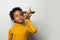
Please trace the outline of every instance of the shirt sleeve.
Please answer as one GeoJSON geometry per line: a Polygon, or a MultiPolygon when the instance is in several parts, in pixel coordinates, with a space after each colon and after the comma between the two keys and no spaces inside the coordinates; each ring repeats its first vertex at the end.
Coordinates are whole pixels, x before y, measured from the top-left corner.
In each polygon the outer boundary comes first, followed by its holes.
{"type": "Polygon", "coordinates": [[[12,40],[12,32],[13,31],[9,30],[8,35],[8,40],[12,40]]]}
{"type": "Polygon", "coordinates": [[[34,26],[30,20],[31,19],[26,19],[25,21],[27,24],[27,28],[30,33],[36,33],[37,31],[36,27],[34,26]]]}

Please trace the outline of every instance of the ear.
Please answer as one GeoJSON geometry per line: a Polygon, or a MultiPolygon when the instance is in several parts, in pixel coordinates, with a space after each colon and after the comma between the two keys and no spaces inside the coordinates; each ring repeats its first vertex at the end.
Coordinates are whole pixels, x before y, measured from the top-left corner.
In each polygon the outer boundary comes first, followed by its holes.
{"type": "Polygon", "coordinates": [[[12,21],[15,22],[14,18],[12,21]]]}

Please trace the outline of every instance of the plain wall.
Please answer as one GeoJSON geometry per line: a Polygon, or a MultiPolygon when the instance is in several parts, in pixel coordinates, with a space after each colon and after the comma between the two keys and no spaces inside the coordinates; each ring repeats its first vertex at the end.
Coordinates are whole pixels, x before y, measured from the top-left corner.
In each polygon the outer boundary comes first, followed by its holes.
{"type": "Polygon", "coordinates": [[[37,34],[36,32],[33,36],[34,40],[60,40],[60,4],[59,0],[1,0],[0,3],[0,40],[7,40],[8,38],[8,30],[12,25],[13,24],[11,20],[10,21],[9,13],[12,8],[16,7],[20,7],[24,10],[26,10],[30,7],[33,8],[31,9],[36,11],[36,13],[32,15],[31,19],[32,23],[36,26],[37,30],[37,34]]]}

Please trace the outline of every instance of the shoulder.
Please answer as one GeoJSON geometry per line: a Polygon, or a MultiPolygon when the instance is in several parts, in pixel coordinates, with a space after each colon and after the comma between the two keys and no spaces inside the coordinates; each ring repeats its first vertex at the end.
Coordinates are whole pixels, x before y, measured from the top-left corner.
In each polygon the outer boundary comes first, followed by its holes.
{"type": "Polygon", "coordinates": [[[12,31],[13,30],[15,26],[14,25],[10,27],[9,30],[10,31],[12,31]]]}

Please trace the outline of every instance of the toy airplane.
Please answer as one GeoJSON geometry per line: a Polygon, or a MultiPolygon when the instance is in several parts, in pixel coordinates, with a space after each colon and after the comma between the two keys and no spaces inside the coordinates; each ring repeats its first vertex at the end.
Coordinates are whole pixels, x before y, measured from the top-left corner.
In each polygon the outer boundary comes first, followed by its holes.
{"type": "MultiPolygon", "coordinates": [[[[35,12],[36,11],[31,11],[31,14],[34,14],[35,12]]],[[[23,11],[23,13],[26,13],[26,11],[23,11]]]]}
{"type": "MultiPolygon", "coordinates": [[[[30,14],[34,14],[35,12],[36,11],[31,11],[31,8],[29,7],[30,14]]],[[[23,11],[24,15],[26,12],[27,11],[23,11]]]]}

